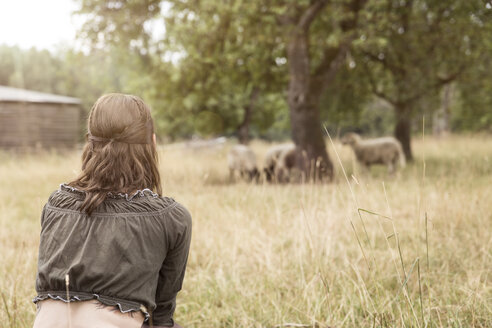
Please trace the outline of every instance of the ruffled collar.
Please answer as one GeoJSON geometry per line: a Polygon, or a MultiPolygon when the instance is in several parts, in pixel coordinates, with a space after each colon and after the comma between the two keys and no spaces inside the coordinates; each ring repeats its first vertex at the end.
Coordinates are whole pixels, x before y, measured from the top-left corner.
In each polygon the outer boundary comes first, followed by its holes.
{"type": "MultiPolygon", "coordinates": [[[[144,197],[147,195],[149,195],[155,198],[159,197],[159,195],[155,193],[150,189],[149,188],[145,188],[145,189],[135,191],[135,192],[131,194],[118,192],[119,193],[113,192],[108,192],[107,195],[108,198],[117,199],[124,199],[128,201],[132,201],[135,198],[140,197],[144,197]]],[[[62,183],[61,185],[60,183],[60,190],[68,191],[82,195],[86,195],[84,191],[68,185],[66,183],[62,183]]]]}

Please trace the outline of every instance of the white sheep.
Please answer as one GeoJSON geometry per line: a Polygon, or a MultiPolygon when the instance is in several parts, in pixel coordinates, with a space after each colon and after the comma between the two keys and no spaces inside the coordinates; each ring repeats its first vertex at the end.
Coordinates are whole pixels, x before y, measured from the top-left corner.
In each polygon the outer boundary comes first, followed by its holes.
{"type": "Polygon", "coordinates": [[[390,174],[395,173],[398,162],[402,168],[405,167],[405,157],[400,142],[396,139],[392,137],[385,137],[372,139],[362,140],[358,134],[354,133],[347,133],[342,139],[342,144],[351,146],[356,156],[358,162],[365,166],[367,168],[374,164],[381,164],[386,165],[390,174]]]}
{"type": "MultiPolygon", "coordinates": [[[[282,144],[271,147],[268,151],[265,156],[264,165],[264,169],[265,176],[267,181],[272,181],[274,178],[277,166],[278,166],[279,160],[282,156],[283,153],[286,153],[295,149],[295,146],[292,144],[282,144]]],[[[283,164],[282,167],[286,167],[283,164]]],[[[283,157],[285,160],[285,155],[283,157]]]]}
{"type": "Polygon", "coordinates": [[[240,176],[250,181],[254,179],[257,180],[259,177],[259,172],[257,168],[256,161],[256,156],[254,152],[247,146],[243,145],[235,145],[230,150],[227,156],[231,182],[233,179],[234,181],[235,173],[239,172],[240,176]]]}

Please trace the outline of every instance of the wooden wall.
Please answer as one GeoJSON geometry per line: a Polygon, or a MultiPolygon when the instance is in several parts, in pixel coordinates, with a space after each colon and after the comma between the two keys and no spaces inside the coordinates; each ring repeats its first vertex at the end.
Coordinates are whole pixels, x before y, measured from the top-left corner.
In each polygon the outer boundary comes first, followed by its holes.
{"type": "Polygon", "coordinates": [[[80,123],[81,115],[80,107],[74,104],[40,103],[0,102],[0,148],[61,148],[74,147],[80,139],[81,135],[81,127],[80,123]]]}

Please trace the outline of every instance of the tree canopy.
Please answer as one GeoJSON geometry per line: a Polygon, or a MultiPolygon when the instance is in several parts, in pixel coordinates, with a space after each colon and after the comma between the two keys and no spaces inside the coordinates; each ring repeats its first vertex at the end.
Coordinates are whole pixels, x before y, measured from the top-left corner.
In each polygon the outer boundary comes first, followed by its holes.
{"type": "Polygon", "coordinates": [[[151,104],[155,112],[158,130],[171,138],[189,137],[194,134],[205,136],[236,135],[245,143],[251,137],[285,137],[296,134],[292,127],[293,108],[302,100],[308,102],[298,108],[317,108],[314,120],[319,122],[315,130],[323,123],[333,132],[351,130],[378,135],[393,131],[407,148],[407,156],[411,156],[410,137],[419,127],[420,115],[431,115],[442,106],[444,86],[452,84],[448,126],[455,131],[490,131],[492,120],[492,85],[488,76],[492,63],[489,57],[492,45],[488,37],[491,27],[492,7],[479,0],[462,1],[412,0],[325,1],[321,0],[280,1],[262,0],[195,1],[173,0],[78,0],[81,9],[76,13],[85,17],[86,22],[78,36],[90,43],[89,53],[61,47],[55,51],[0,46],[0,84],[79,97],[87,110],[100,94],[113,91],[137,93],[151,104]],[[299,42],[301,33],[305,33],[305,41],[299,42]],[[292,87],[294,80],[299,83],[296,88],[292,87]]]}

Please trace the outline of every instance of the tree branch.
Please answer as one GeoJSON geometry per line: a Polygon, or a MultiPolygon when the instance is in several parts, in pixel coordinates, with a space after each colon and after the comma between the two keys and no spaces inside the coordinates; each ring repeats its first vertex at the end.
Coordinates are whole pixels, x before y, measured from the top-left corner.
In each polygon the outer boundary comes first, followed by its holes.
{"type": "MultiPolygon", "coordinates": [[[[295,12],[299,10],[295,4],[296,3],[291,3],[287,5],[287,8],[283,14],[275,14],[271,11],[268,9],[264,12],[271,14],[279,25],[295,25],[297,20],[296,21],[297,15],[291,11],[295,12]]],[[[268,8],[272,7],[273,5],[269,0],[267,3],[268,8]]]]}
{"type": "Polygon", "coordinates": [[[354,15],[346,18],[341,21],[340,26],[343,32],[347,32],[353,30],[357,27],[358,21],[358,15],[360,10],[364,7],[368,0],[352,0],[352,1],[344,5],[346,13],[350,13],[354,15]]]}
{"type": "Polygon", "coordinates": [[[366,64],[362,65],[365,71],[368,78],[372,93],[378,97],[388,102],[392,105],[395,106],[397,105],[397,101],[396,101],[391,97],[382,91],[378,90],[377,84],[376,83],[369,69],[366,64]]]}
{"type": "Polygon", "coordinates": [[[346,5],[345,10],[347,13],[352,14],[341,22],[341,28],[344,33],[345,31],[345,36],[337,47],[327,47],[324,52],[320,63],[314,71],[312,78],[314,84],[312,87],[319,92],[328,84],[332,82],[335,77],[338,70],[343,63],[347,53],[350,49],[352,42],[357,36],[355,29],[357,28],[358,14],[368,0],[353,0],[348,4],[346,5]]]}
{"type": "Polygon", "coordinates": [[[307,31],[313,21],[319,13],[319,11],[325,7],[328,3],[330,1],[326,0],[317,0],[309,6],[306,10],[301,16],[297,24],[298,28],[304,31],[307,31]]]}
{"type": "Polygon", "coordinates": [[[366,50],[362,50],[362,54],[368,57],[373,61],[381,64],[384,68],[388,70],[394,74],[398,74],[402,75],[406,73],[405,72],[404,69],[396,65],[391,64],[386,58],[386,57],[382,59],[380,58],[376,55],[366,50]]]}
{"type": "Polygon", "coordinates": [[[323,57],[320,63],[312,75],[312,79],[314,83],[313,88],[318,89],[316,88],[323,89],[325,85],[331,83],[335,77],[337,72],[343,63],[346,57],[346,55],[350,49],[353,39],[355,39],[355,34],[349,35],[342,41],[338,47],[327,47],[324,52],[323,57]]]}
{"type": "Polygon", "coordinates": [[[452,82],[458,78],[464,71],[467,65],[464,63],[462,63],[462,64],[458,69],[457,71],[445,77],[443,77],[437,76],[438,84],[437,82],[438,87],[440,87],[452,82]]]}
{"type": "Polygon", "coordinates": [[[452,82],[458,78],[462,74],[466,67],[466,65],[462,64],[457,71],[445,77],[436,76],[436,82],[423,89],[421,92],[417,91],[414,95],[406,98],[403,102],[407,103],[411,103],[426,95],[439,90],[442,87],[452,82]]]}

